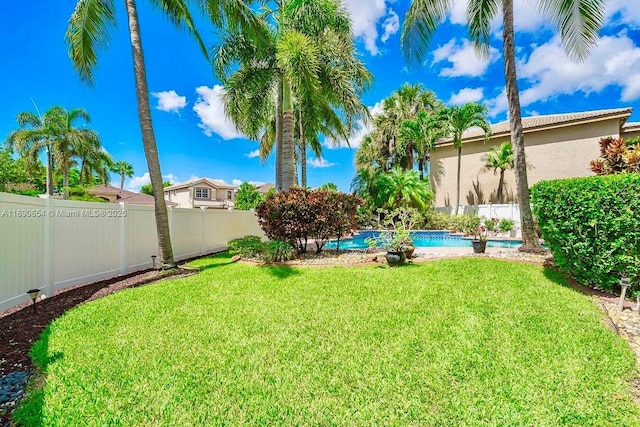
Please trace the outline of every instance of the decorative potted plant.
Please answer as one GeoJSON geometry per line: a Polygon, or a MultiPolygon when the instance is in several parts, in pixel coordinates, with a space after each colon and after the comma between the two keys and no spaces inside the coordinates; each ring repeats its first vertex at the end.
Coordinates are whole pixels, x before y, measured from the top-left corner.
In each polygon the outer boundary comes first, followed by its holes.
{"type": "Polygon", "coordinates": [[[480,225],[474,230],[472,244],[474,253],[485,253],[487,241],[487,229],[484,225],[480,225]]]}
{"type": "Polygon", "coordinates": [[[404,250],[409,233],[409,230],[383,230],[378,237],[373,237],[365,239],[365,241],[369,247],[374,248],[379,247],[384,249],[387,251],[386,258],[388,265],[392,267],[404,264],[406,257],[404,250]]]}

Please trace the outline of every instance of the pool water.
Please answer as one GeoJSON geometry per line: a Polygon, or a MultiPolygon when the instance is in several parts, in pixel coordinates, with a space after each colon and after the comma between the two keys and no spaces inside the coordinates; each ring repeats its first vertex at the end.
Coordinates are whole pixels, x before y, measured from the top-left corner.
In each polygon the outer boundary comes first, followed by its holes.
{"type": "MultiPolygon", "coordinates": [[[[446,231],[412,231],[411,234],[415,247],[472,247],[471,240],[457,235],[453,235],[446,231]]],[[[340,250],[357,249],[364,249],[369,248],[364,239],[379,236],[379,231],[360,231],[355,237],[340,240],[340,250]]],[[[522,245],[522,241],[513,241],[493,240],[489,239],[487,242],[487,247],[502,248],[516,248],[522,245]]],[[[335,249],[337,241],[331,241],[324,246],[329,249],[335,249]]]]}

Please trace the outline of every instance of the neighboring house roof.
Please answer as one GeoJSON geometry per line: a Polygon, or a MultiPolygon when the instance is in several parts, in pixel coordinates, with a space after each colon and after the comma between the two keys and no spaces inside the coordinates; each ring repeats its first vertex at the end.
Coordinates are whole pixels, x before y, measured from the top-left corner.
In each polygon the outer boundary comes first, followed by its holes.
{"type": "Polygon", "coordinates": [[[639,132],[640,130],[640,122],[628,122],[623,125],[622,130],[623,133],[630,132],[639,132]]]}
{"type": "Polygon", "coordinates": [[[198,178],[190,180],[184,182],[175,184],[164,188],[164,192],[195,186],[202,184],[208,184],[208,185],[216,188],[231,189],[235,189],[238,187],[219,180],[215,180],[207,178],[198,178]]]}
{"type": "Polygon", "coordinates": [[[273,183],[266,183],[259,185],[255,186],[258,192],[265,194],[270,190],[276,187],[275,186],[273,183]]]}
{"type": "MultiPolygon", "coordinates": [[[[87,190],[89,194],[91,194],[97,197],[102,197],[110,199],[115,196],[114,203],[122,202],[132,204],[149,204],[153,205],[155,202],[153,196],[141,193],[136,193],[113,186],[97,185],[87,190]]],[[[177,206],[177,203],[166,201],[167,206],[177,206]]]]}
{"type": "MultiPolygon", "coordinates": [[[[133,193],[132,195],[120,198],[117,202],[122,202],[132,204],[147,204],[154,205],[155,201],[154,197],[150,195],[142,193],[133,193]]],[[[172,202],[165,199],[166,206],[178,206],[178,203],[172,202]]]]}
{"type": "MultiPolygon", "coordinates": [[[[620,108],[618,109],[611,109],[549,115],[543,115],[527,117],[522,118],[523,131],[528,132],[546,129],[562,127],[569,125],[599,121],[607,119],[611,119],[618,118],[624,121],[630,116],[633,110],[632,108],[620,108]]],[[[496,137],[505,136],[510,134],[510,125],[508,120],[491,126],[492,133],[491,137],[496,137]]],[[[479,140],[484,138],[484,132],[478,128],[473,128],[463,133],[463,141],[479,140]]],[[[451,143],[451,137],[440,141],[438,144],[444,144],[451,143]]]]}
{"type": "Polygon", "coordinates": [[[126,190],[110,185],[96,185],[87,190],[89,193],[96,196],[105,195],[114,195],[123,197],[132,195],[137,193],[126,190]]]}

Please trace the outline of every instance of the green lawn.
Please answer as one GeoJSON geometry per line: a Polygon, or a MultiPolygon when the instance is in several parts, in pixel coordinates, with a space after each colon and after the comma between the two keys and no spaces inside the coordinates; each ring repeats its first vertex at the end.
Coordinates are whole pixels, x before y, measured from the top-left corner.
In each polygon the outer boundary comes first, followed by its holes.
{"type": "Polygon", "coordinates": [[[121,292],[72,310],[51,325],[32,352],[46,373],[46,383],[18,409],[17,416],[25,425],[92,426],[332,425],[403,426],[499,425],[544,426],[566,425],[587,426],[640,425],[640,412],[631,399],[627,381],[633,374],[634,360],[627,343],[604,327],[601,315],[589,299],[564,286],[557,273],[535,266],[483,259],[446,260],[392,269],[385,266],[294,269],[233,264],[227,256],[195,262],[204,271],[198,275],[121,292]]]}

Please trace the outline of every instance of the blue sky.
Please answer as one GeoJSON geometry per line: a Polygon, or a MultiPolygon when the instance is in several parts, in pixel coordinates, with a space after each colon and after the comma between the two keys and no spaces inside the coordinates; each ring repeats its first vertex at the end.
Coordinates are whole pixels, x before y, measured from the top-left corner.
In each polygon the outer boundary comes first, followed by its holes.
{"type": "MultiPolygon", "coordinates": [[[[0,18],[0,86],[4,95],[0,108],[0,139],[16,128],[15,116],[22,111],[34,111],[33,98],[41,112],[54,105],[86,109],[93,119],[90,126],[100,134],[105,148],[117,160],[126,160],[134,166],[135,177],[125,182],[125,187],[136,190],[148,180],[137,115],[131,55],[123,2],[116,1],[118,23],[107,49],[101,51],[93,88],[81,82],[71,66],[64,41],[67,21],[76,1],[31,0],[27,2],[9,2],[0,18]]],[[[274,158],[263,164],[254,156],[259,144],[243,138],[225,118],[219,100],[220,84],[191,37],[177,30],[145,0],[139,0],[138,5],[153,116],[163,175],[174,183],[197,177],[207,177],[235,183],[241,181],[274,182],[274,158]]],[[[631,121],[640,121],[640,10],[636,0],[608,0],[607,20],[599,42],[585,63],[577,64],[565,58],[558,38],[552,27],[524,0],[515,0],[518,71],[523,115],[547,114],[633,106],[631,121]]],[[[423,65],[408,69],[399,51],[399,31],[409,0],[346,0],[346,5],[351,11],[358,49],[375,78],[374,84],[362,98],[375,114],[378,103],[405,82],[421,83],[449,104],[479,101],[489,106],[493,123],[506,119],[500,22],[495,21],[490,60],[480,61],[467,41],[464,23],[464,0],[458,0],[431,43],[432,50],[423,65]]],[[[354,150],[365,130],[351,140],[351,147],[325,148],[322,160],[309,157],[309,185],[314,186],[333,181],[343,190],[348,190],[355,171],[353,165],[354,150]]],[[[202,19],[198,28],[209,46],[215,43],[215,30],[202,19]]]]}

